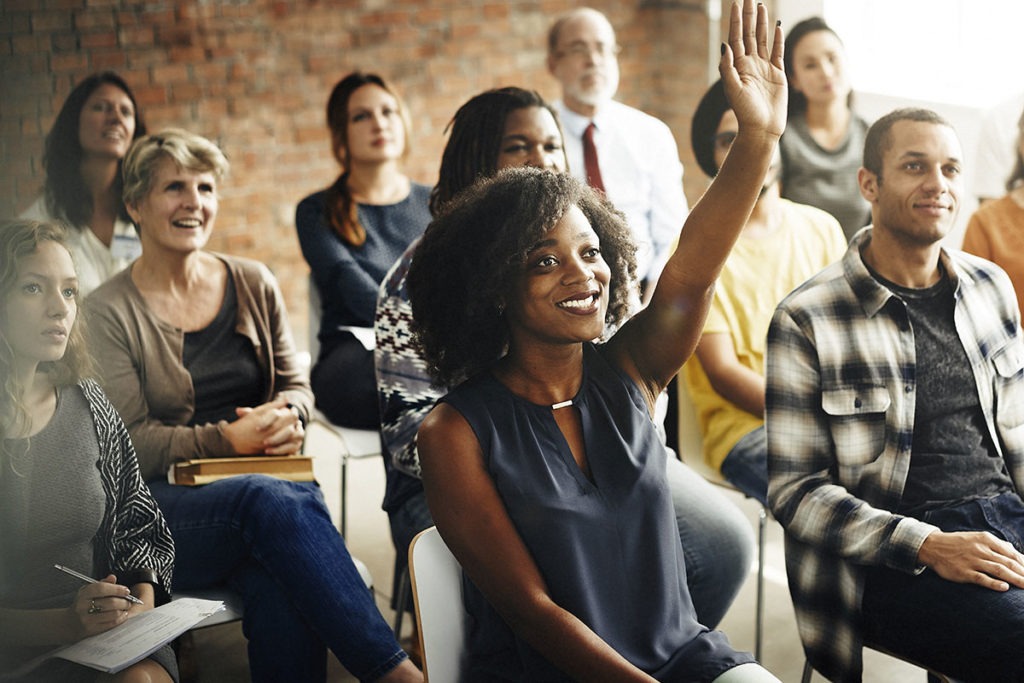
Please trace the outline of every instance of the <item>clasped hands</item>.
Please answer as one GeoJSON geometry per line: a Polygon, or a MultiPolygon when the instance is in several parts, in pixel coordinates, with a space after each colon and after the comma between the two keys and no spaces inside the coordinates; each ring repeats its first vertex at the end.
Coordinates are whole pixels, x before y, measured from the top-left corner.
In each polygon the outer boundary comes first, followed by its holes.
{"type": "Polygon", "coordinates": [[[279,398],[254,408],[244,407],[236,408],[237,420],[228,424],[224,431],[235,452],[241,455],[261,454],[274,455],[289,455],[298,453],[301,449],[305,435],[304,428],[296,410],[290,407],[285,399],[279,398]]]}

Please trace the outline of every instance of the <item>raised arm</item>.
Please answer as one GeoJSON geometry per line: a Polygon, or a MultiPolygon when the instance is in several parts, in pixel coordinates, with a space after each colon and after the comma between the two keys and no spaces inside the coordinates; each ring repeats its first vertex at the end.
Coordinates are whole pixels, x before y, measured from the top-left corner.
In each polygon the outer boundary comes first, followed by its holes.
{"type": "Polygon", "coordinates": [[[485,467],[479,442],[470,426],[458,411],[446,404],[440,404],[429,414],[419,432],[418,441],[426,496],[438,530],[468,576],[518,636],[528,643],[574,680],[654,683],[654,679],[627,661],[577,618],[554,602],[536,565],[515,528],[485,467]]]}
{"type": "Polygon", "coordinates": [[[724,45],[720,69],[729,101],[738,119],[739,133],[716,179],[690,213],[681,232],[677,248],[663,270],[649,306],[622,327],[611,343],[624,368],[655,395],[670,381],[697,345],[719,272],[747,220],[758,195],[775,148],[785,126],[787,89],[782,60],[782,30],[776,25],[770,51],[768,41],[770,31],[766,9],[750,0],[744,0],[742,9],[733,3],[728,44],[724,45]]]}

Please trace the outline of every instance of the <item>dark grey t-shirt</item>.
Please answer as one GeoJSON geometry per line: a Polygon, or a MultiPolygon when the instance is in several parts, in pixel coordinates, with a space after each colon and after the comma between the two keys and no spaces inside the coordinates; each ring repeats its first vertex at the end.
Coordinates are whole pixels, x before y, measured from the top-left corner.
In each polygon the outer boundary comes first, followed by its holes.
{"type": "Polygon", "coordinates": [[[986,427],[970,362],[955,329],[954,316],[955,301],[951,282],[945,274],[935,286],[922,289],[903,288],[873,273],[877,280],[894,292],[905,302],[915,340],[916,363],[914,370],[917,386],[911,465],[898,512],[914,516],[923,511],[947,507],[1013,490],[1004,462],[994,447],[986,427]]]}

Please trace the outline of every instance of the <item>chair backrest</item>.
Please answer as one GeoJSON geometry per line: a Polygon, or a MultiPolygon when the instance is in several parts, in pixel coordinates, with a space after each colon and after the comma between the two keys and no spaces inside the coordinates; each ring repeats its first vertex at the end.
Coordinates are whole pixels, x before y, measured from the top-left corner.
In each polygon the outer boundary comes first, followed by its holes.
{"type": "Polygon", "coordinates": [[[311,274],[308,278],[308,344],[310,356],[310,367],[316,363],[318,358],[320,345],[318,337],[322,315],[322,305],[319,293],[318,288],[311,274]]]}
{"type": "Polygon", "coordinates": [[[684,373],[680,371],[676,383],[677,387],[678,437],[680,457],[690,468],[712,483],[729,488],[734,488],[719,472],[706,463],[703,452],[703,437],[697,414],[696,408],[685,381],[684,373]]]}
{"type": "Polygon", "coordinates": [[[425,679],[445,683],[459,680],[464,650],[465,614],[463,605],[461,567],[441,538],[435,526],[417,534],[411,543],[409,553],[409,569],[423,661],[425,679]]]}

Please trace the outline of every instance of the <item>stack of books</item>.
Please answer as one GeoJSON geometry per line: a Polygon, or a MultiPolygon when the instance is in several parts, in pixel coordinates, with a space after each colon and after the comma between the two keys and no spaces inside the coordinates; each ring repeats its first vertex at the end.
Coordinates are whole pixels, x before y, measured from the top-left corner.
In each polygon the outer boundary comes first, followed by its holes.
{"type": "Polygon", "coordinates": [[[168,472],[168,481],[173,484],[192,486],[207,484],[225,478],[245,474],[263,474],[293,481],[314,481],[312,456],[251,456],[188,460],[175,463],[168,472]]]}

